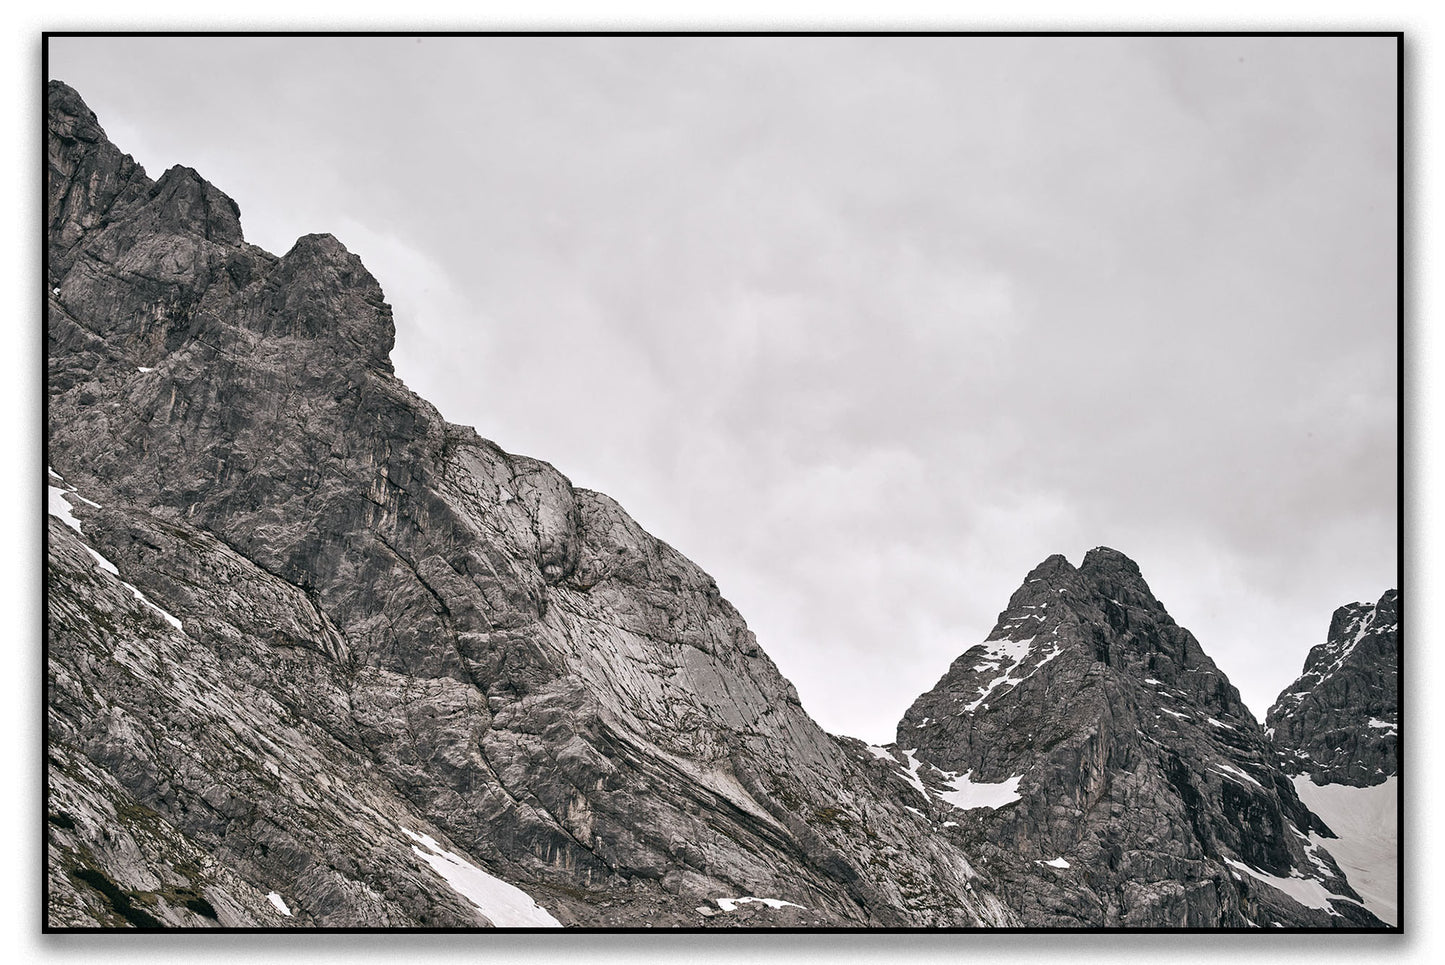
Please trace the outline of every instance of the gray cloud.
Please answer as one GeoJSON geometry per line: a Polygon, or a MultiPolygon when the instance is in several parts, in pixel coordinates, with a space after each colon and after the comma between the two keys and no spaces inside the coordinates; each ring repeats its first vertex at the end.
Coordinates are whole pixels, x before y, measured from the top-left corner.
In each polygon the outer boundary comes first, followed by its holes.
{"type": "Polygon", "coordinates": [[[824,726],[883,741],[909,701],[987,630],[1029,568],[1047,555],[1109,544],[1125,551],[1261,714],[1324,633],[1332,608],[1397,585],[1394,46],[1370,39],[382,39],[52,39],[51,73],[80,89],[114,140],[156,174],[171,163],[188,163],[238,200],[249,239],[277,251],[306,231],[331,231],[362,256],[397,307],[397,371],[448,416],[618,498],[643,524],[713,573],[824,726]]]}

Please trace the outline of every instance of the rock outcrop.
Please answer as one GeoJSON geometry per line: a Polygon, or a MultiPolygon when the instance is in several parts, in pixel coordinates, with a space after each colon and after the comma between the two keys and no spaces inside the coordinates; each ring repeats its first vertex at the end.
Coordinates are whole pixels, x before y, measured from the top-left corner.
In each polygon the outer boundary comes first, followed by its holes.
{"type": "Polygon", "coordinates": [[[1361,787],[1379,784],[1398,773],[1399,715],[1398,591],[1389,589],[1376,604],[1354,603],[1338,608],[1333,615],[1325,642],[1311,649],[1300,677],[1282,692],[1265,716],[1268,732],[1280,755],[1280,767],[1291,775],[1309,773],[1317,784],[1340,784],[1361,787]]]}
{"type": "Polygon", "coordinates": [[[820,731],[712,579],[600,494],[578,489],[548,463],[507,453],[467,428],[449,424],[391,373],[392,313],[377,282],[335,237],[309,234],[279,258],[243,241],[237,204],[186,167],[153,180],[110,143],[75,91],[55,82],[49,88],[48,406],[52,497],[48,581],[48,920],[52,926],[409,926],[676,925],[1007,926],[1018,921],[955,844],[897,795],[869,753],[820,731]]]}
{"type": "Polygon", "coordinates": [[[1267,731],[1276,750],[1280,769],[1291,776],[1299,797],[1322,819],[1327,829],[1311,835],[1311,841],[1329,849],[1370,911],[1391,925],[1398,921],[1399,706],[1398,591],[1388,590],[1376,604],[1354,603],[1335,610],[1325,642],[1311,649],[1300,677],[1282,692],[1266,714],[1267,731]]]}
{"type": "Polygon", "coordinates": [[[393,317],[376,278],[333,236],[307,235],[280,257],[245,242],[237,204],[191,169],[175,166],[155,181],[114,146],[73,89],[49,85],[48,224],[47,923],[52,927],[892,927],[1377,925],[1328,853],[1330,829],[1309,811],[1234,688],[1151,594],[1134,563],[1110,549],[1091,550],[1079,569],[1054,556],[1032,572],[985,643],[968,651],[907,713],[889,749],[823,733],[712,579],[601,494],[577,488],[548,463],[514,454],[443,418],[392,373],[393,317]]]}
{"type": "Polygon", "coordinates": [[[1028,575],[985,642],[963,653],[933,689],[916,700],[900,723],[891,757],[904,765],[962,849],[977,855],[1025,923],[1042,926],[1211,927],[1377,925],[1326,851],[1307,838],[1325,827],[1301,802],[1262,731],[1231,685],[1188,631],[1176,625],[1149,589],[1135,563],[1112,549],[1096,548],[1076,568],[1060,555],[1048,558],[1028,575]]]}

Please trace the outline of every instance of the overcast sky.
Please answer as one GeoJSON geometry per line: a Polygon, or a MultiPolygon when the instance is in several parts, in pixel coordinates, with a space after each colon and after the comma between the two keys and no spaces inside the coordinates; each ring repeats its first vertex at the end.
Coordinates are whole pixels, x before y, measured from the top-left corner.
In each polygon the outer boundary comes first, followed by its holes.
{"type": "Polygon", "coordinates": [[[957,654],[983,639],[1029,569],[1056,551],[1074,561],[1101,543],[1130,554],[1176,620],[1193,631],[1260,718],[1324,634],[1333,608],[1397,587],[1396,53],[1393,39],[697,39],[60,39],[50,41],[50,74],[79,90],[113,140],[155,176],[186,163],[239,202],[247,240],[282,254],[301,233],[329,231],[362,257],[396,308],[398,374],[449,418],[617,499],[641,524],[713,574],[824,728],[880,742],[957,654]]]}

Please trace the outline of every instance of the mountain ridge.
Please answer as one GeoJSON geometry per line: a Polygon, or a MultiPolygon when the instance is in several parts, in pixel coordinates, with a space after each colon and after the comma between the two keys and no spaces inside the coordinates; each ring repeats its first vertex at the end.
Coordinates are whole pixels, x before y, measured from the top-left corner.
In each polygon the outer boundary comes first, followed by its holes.
{"type": "Polygon", "coordinates": [[[1266,717],[1281,771],[1291,776],[1300,797],[1328,824],[1328,833],[1316,839],[1335,855],[1372,912],[1393,925],[1398,919],[1398,824],[1400,781],[1399,631],[1400,619],[1399,592],[1390,588],[1374,604],[1357,602],[1340,607],[1333,613],[1324,642],[1310,650],[1300,676],[1282,691],[1266,717]]]}
{"type": "Polygon", "coordinates": [[[1283,689],[1265,717],[1281,755],[1281,766],[1292,775],[1309,772],[1317,784],[1334,783],[1371,787],[1398,773],[1399,711],[1398,591],[1389,589],[1373,604],[1356,602],[1338,608],[1332,616],[1325,641],[1310,650],[1300,677],[1283,689]]]}
{"type": "Polygon", "coordinates": [[[1256,927],[1296,914],[1275,897],[1279,881],[1310,882],[1308,921],[1325,926],[1335,916],[1366,925],[1373,921],[1331,858],[1299,842],[1325,825],[1300,802],[1292,783],[1274,767],[1274,750],[1235,689],[1190,633],[1174,623],[1145,582],[1137,564],[1113,548],[1091,549],[1077,568],[1057,554],[1032,569],[985,640],[959,656],[933,689],[920,696],[899,722],[896,747],[945,775],[962,775],[967,784],[1010,782],[1015,800],[970,812],[957,834],[988,854],[989,869],[1003,881],[1036,882],[1011,889],[1027,922],[1059,927],[1095,924],[1127,926],[1172,919],[1200,927],[1256,927]]]}
{"type": "Polygon", "coordinates": [[[50,166],[49,456],[61,493],[74,495],[76,530],[52,517],[49,727],[66,804],[51,825],[52,920],[74,923],[121,913],[112,895],[130,895],[166,924],[207,924],[164,889],[188,889],[232,925],[468,923],[466,902],[425,906],[437,893],[412,834],[524,888],[565,925],[631,924],[934,925],[1008,924],[1012,917],[960,854],[940,843],[812,720],[710,577],[639,527],[608,497],[575,488],[547,462],[510,454],[441,416],[394,377],[387,355],[395,329],[376,279],[330,235],[306,235],[280,258],[241,241],[234,203],[180,167],[154,182],[109,143],[77,94],[53,85],[50,166]],[[262,708],[250,716],[204,700],[196,677],[177,684],[169,666],[207,666],[262,708]],[[379,796],[369,811],[311,824],[293,788],[303,774],[339,814],[353,786],[379,796]],[[162,815],[166,821],[118,857],[103,847],[106,811],[162,815]],[[167,630],[124,600],[129,585],[184,624],[167,630]],[[213,848],[229,854],[233,876],[214,877],[192,857],[213,848]],[[257,899],[263,881],[291,883],[279,906],[257,899]],[[217,735],[229,729],[257,756],[229,754],[217,735]],[[93,551],[117,569],[92,580],[83,565],[93,551]],[[374,868],[389,868],[396,894],[378,887],[374,868]],[[144,654],[120,672],[110,665],[131,650],[144,654]],[[187,855],[184,872],[161,855],[187,855]],[[104,667],[106,688],[85,686],[104,667]]]}
{"type": "Polygon", "coordinates": [[[511,453],[443,417],[396,378],[389,359],[396,328],[378,281],[330,234],[305,235],[280,257],[245,242],[237,204],[189,168],[174,165],[155,181],[111,143],[76,92],[52,81],[47,166],[49,402],[47,920],[51,927],[538,927],[980,927],[1368,925],[1328,855],[1296,841],[1323,828],[1276,773],[1253,718],[1192,636],[1172,622],[1126,555],[1096,547],[1078,568],[1051,556],[1020,587],[980,654],[971,649],[906,713],[893,750],[823,732],[710,576],[640,526],[610,497],[577,487],[547,462],[511,453]],[[1159,813],[1189,825],[1189,793],[1270,832],[1258,843],[1218,822],[1159,851],[1112,855],[1090,815],[1137,762],[1151,762],[1159,813]],[[1052,758],[1011,737],[1015,698],[1056,680],[1087,696],[1055,728],[1052,758]],[[1122,671],[1153,673],[1183,709],[1220,714],[1188,729],[1143,720],[1138,707],[1161,703],[1122,671]],[[1127,716],[1176,748],[1173,757],[1112,733],[1116,702],[1127,716]],[[1301,906],[1276,886],[1302,868],[1318,886],[1301,906]],[[1099,855],[1118,865],[1079,884],[1066,875],[1099,855]],[[1077,815],[1038,798],[1062,787],[1077,815]]]}

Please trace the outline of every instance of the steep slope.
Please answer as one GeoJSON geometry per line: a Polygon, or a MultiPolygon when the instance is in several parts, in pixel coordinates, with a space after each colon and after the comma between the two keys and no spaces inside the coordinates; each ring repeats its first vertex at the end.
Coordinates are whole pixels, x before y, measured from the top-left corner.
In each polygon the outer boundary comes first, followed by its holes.
{"type": "Polygon", "coordinates": [[[48,449],[53,489],[48,568],[49,914],[50,924],[582,925],[1006,925],[1016,921],[957,847],[896,796],[870,755],[821,732],[708,575],[639,527],[607,496],[575,488],[549,464],[512,454],[445,420],[391,374],[392,315],[375,278],[332,236],[306,235],[280,258],[244,242],[236,204],[190,169],[175,166],[155,182],[111,144],[75,91],[52,82],[49,92],[48,449]]]}
{"type": "Polygon", "coordinates": [[[1362,787],[1378,784],[1398,773],[1398,620],[1398,592],[1390,589],[1375,604],[1355,603],[1340,607],[1334,612],[1325,642],[1311,649],[1300,677],[1281,693],[1266,715],[1267,731],[1281,755],[1281,766],[1288,774],[1310,773],[1318,784],[1339,784],[1362,787]]]}
{"type": "Polygon", "coordinates": [[[1389,589],[1376,604],[1354,603],[1335,610],[1325,642],[1311,649],[1300,677],[1282,692],[1265,717],[1282,771],[1291,775],[1300,798],[1327,823],[1330,833],[1310,836],[1330,850],[1371,911],[1392,925],[1398,921],[1398,776],[1399,708],[1398,591],[1389,589]]]}
{"type": "Polygon", "coordinates": [[[963,653],[933,689],[917,699],[900,723],[893,757],[904,764],[963,848],[978,854],[1026,922],[1039,925],[1174,926],[1209,927],[1376,925],[1327,853],[1306,838],[1324,825],[1305,808],[1238,693],[1190,635],[1172,621],[1131,560],[1110,548],[1096,548],[1076,570],[1063,556],[1051,556],[1029,574],[985,642],[963,653]]]}

